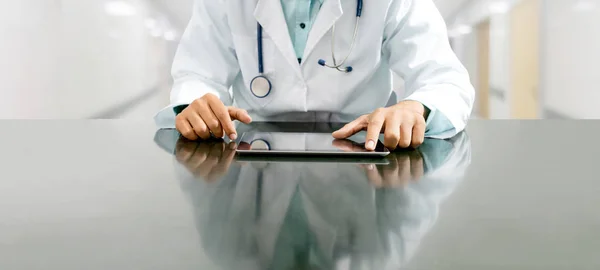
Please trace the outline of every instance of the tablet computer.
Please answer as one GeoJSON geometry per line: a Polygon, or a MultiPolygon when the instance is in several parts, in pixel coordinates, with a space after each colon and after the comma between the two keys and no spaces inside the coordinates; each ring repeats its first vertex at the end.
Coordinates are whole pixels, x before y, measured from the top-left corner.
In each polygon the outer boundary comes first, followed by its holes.
{"type": "Polygon", "coordinates": [[[384,157],[390,154],[390,151],[383,145],[381,141],[377,142],[376,149],[372,151],[365,149],[364,136],[356,135],[350,138],[343,140],[338,140],[332,137],[331,133],[327,132],[267,131],[256,130],[244,132],[239,139],[236,151],[241,155],[271,155],[275,154],[285,156],[325,156],[384,157]]]}
{"type": "Polygon", "coordinates": [[[364,165],[388,165],[391,163],[388,159],[377,156],[340,156],[335,158],[325,155],[253,155],[238,155],[235,160],[239,162],[256,163],[316,163],[320,164],[325,163],[341,164],[364,165]]]}

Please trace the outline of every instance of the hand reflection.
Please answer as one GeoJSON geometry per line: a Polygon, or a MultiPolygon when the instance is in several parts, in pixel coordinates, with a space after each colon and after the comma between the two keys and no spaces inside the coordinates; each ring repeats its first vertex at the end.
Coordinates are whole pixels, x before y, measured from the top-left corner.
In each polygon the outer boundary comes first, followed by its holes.
{"type": "Polygon", "coordinates": [[[236,146],[235,142],[226,143],[224,140],[210,141],[203,141],[199,142],[195,141],[190,141],[183,138],[177,141],[175,153],[176,158],[179,163],[185,166],[187,170],[195,176],[205,179],[207,181],[212,182],[223,176],[228,170],[235,156],[235,152],[236,146]]]}
{"type": "Polygon", "coordinates": [[[237,147],[238,149],[243,150],[251,150],[252,148],[251,144],[247,143],[248,142],[241,141],[237,147]]]}
{"type": "MultiPolygon", "coordinates": [[[[387,165],[376,165],[374,164],[360,165],[361,168],[365,169],[369,181],[378,188],[385,187],[404,187],[412,181],[417,181],[423,177],[425,169],[423,159],[421,153],[417,150],[404,150],[402,151],[393,152],[386,158],[391,162],[387,165]]],[[[332,145],[343,151],[350,151],[354,152],[361,151],[365,151],[364,145],[350,140],[334,140],[332,145]]]]}
{"type": "Polygon", "coordinates": [[[350,140],[346,139],[335,139],[332,143],[333,146],[343,151],[350,152],[362,152],[367,150],[364,148],[364,144],[360,144],[350,140]]]}
{"type": "Polygon", "coordinates": [[[424,163],[421,153],[414,151],[396,152],[392,153],[387,157],[390,162],[388,165],[378,165],[370,164],[361,166],[365,171],[370,182],[375,186],[379,188],[389,188],[404,187],[412,182],[416,182],[424,176],[424,163]]]}

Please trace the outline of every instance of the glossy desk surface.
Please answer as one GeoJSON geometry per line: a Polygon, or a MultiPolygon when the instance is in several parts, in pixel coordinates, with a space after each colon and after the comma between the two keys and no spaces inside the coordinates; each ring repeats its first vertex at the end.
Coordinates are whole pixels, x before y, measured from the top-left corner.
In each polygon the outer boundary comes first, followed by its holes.
{"type": "Polygon", "coordinates": [[[219,144],[206,145],[179,141],[168,133],[156,133],[152,123],[115,120],[95,121],[2,121],[0,200],[0,269],[14,270],[47,269],[421,269],[600,269],[600,178],[598,174],[600,150],[600,121],[472,121],[466,133],[447,141],[428,141],[417,151],[396,153],[388,157],[389,165],[354,164],[343,161],[313,162],[309,160],[290,162],[238,161],[219,144]]]}

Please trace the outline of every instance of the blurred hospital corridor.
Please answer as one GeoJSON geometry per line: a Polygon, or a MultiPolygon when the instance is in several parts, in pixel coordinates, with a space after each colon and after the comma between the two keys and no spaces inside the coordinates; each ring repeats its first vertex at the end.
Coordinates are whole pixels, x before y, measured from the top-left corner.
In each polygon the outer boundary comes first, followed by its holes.
{"type": "MultiPolygon", "coordinates": [[[[174,53],[191,14],[193,0],[19,0],[0,2],[0,9],[2,41],[0,47],[0,119],[83,119],[116,118],[149,119],[168,103],[171,83],[170,70],[174,53]]],[[[473,116],[478,118],[501,119],[569,118],[574,119],[600,118],[599,93],[600,78],[597,74],[597,65],[600,61],[600,0],[435,0],[447,23],[451,45],[459,58],[469,71],[477,95],[473,116]]],[[[396,84],[399,94],[403,96],[402,81],[398,78],[396,84]]]]}
{"type": "Polygon", "coordinates": [[[600,270],[600,183],[597,169],[600,131],[600,0],[0,0],[0,172],[0,270],[281,270],[317,270],[600,270]]]}

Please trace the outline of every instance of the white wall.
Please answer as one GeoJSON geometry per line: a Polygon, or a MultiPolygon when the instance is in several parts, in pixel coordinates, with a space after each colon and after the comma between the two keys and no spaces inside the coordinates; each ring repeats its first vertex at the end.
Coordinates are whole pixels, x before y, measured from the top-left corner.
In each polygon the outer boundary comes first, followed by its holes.
{"type": "MultiPolygon", "coordinates": [[[[467,70],[471,79],[472,85],[477,86],[478,84],[478,60],[477,55],[478,49],[477,36],[475,32],[471,32],[452,38],[452,45],[457,56],[461,61],[467,70]]],[[[475,101],[474,105],[473,112],[476,116],[479,112],[479,103],[475,101]]]]}
{"type": "Polygon", "coordinates": [[[3,36],[0,45],[0,93],[0,118],[85,118],[108,109],[140,94],[164,80],[168,79],[168,68],[170,60],[169,48],[172,44],[164,39],[164,35],[152,37],[148,18],[162,18],[146,0],[127,0],[118,2],[113,10],[126,16],[115,16],[107,12],[107,3],[116,1],[55,0],[51,1],[25,0],[0,2],[0,16],[3,22],[0,26],[0,32],[3,36]]]}
{"type": "Polygon", "coordinates": [[[510,54],[510,41],[509,37],[510,27],[510,22],[508,14],[505,13],[495,14],[490,17],[490,78],[490,118],[495,119],[510,119],[510,106],[509,102],[510,98],[510,68],[509,64],[510,54]]]}
{"type": "Polygon", "coordinates": [[[56,85],[56,68],[57,58],[56,53],[58,45],[54,37],[58,34],[60,13],[59,8],[53,1],[20,0],[18,1],[0,1],[0,31],[2,35],[0,43],[0,99],[0,117],[6,117],[29,116],[33,107],[38,112],[50,110],[56,106],[49,97],[51,93],[47,91],[48,88],[56,85]],[[23,15],[28,15],[26,20],[23,15]]]}
{"type": "Polygon", "coordinates": [[[600,61],[600,0],[550,0],[543,3],[542,51],[542,89],[543,101],[547,108],[572,118],[600,118],[600,78],[598,65],[600,61]]]}

